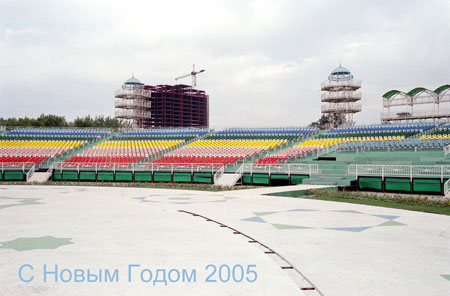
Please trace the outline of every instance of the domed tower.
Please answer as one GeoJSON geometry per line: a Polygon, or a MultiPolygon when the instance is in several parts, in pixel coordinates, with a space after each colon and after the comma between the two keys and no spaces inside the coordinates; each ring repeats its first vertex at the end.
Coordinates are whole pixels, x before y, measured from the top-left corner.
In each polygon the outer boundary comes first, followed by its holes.
{"type": "Polygon", "coordinates": [[[327,103],[321,106],[321,112],[324,114],[340,114],[345,116],[346,121],[345,125],[353,125],[353,114],[357,113],[361,111],[361,104],[354,104],[361,100],[361,93],[356,91],[361,88],[361,81],[353,79],[354,77],[349,70],[340,65],[340,66],[332,71],[327,80],[321,83],[321,90],[325,92],[321,96],[321,102],[327,103]]]}
{"type": "Polygon", "coordinates": [[[114,113],[116,118],[125,119],[129,121],[133,124],[133,127],[142,128],[148,128],[150,125],[151,112],[150,111],[151,103],[150,99],[152,91],[144,89],[144,84],[137,79],[133,76],[124,83],[121,89],[115,91],[115,99],[116,97],[115,106],[118,110],[114,113]]]}

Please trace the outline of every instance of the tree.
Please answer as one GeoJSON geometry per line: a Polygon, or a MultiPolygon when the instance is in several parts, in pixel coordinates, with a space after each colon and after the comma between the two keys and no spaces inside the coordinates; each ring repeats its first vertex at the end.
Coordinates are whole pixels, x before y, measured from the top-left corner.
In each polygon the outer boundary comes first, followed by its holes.
{"type": "Polygon", "coordinates": [[[311,123],[309,126],[317,127],[321,129],[335,128],[346,123],[348,123],[344,114],[324,114],[316,121],[311,123]]]}
{"type": "Polygon", "coordinates": [[[65,127],[69,126],[76,127],[87,127],[110,128],[129,128],[133,126],[125,120],[121,120],[113,117],[100,115],[93,118],[89,115],[82,117],[78,117],[72,122],[67,122],[64,116],[50,115],[41,114],[37,119],[25,117],[23,118],[0,118],[0,126],[4,126],[43,127],[65,127]]]}
{"type": "Polygon", "coordinates": [[[63,127],[68,125],[64,116],[50,115],[41,114],[40,117],[37,118],[37,122],[38,120],[40,126],[49,127],[63,127]]]}

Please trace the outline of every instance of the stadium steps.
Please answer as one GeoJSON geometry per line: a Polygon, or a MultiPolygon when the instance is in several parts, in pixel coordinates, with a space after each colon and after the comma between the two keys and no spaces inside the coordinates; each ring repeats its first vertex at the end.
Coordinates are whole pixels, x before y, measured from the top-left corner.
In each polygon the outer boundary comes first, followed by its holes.
{"type": "Polygon", "coordinates": [[[311,136],[303,138],[299,137],[297,137],[287,141],[285,144],[279,146],[272,149],[270,149],[246,158],[242,161],[239,160],[234,163],[230,164],[229,164],[225,167],[225,171],[230,173],[232,172],[236,172],[236,170],[240,168],[240,166],[244,163],[252,163],[259,160],[261,158],[278,153],[279,151],[290,148],[301,141],[303,141],[308,138],[311,136]]]}
{"type": "Polygon", "coordinates": [[[421,135],[422,136],[427,135],[431,135],[433,134],[441,128],[448,124],[449,123],[444,122],[439,125],[433,128],[423,132],[419,133],[416,134],[409,137],[405,137],[408,139],[419,139],[421,135]]]}
{"type": "Polygon", "coordinates": [[[27,183],[43,183],[47,182],[51,175],[47,174],[47,172],[34,172],[31,176],[29,180],[27,180],[27,183]]]}
{"type": "Polygon", "coordinates": [[[111,134],[99,139],[91,141],[84,145],[75,149],[70,150],[67,154],[57,156],[49,162],[45,163],[42,165],[40,165],[40,168],[48,168],[54,164],[58,163],[63,162],[67,159],[70,159],[71,157],[83,152],[83,151],[87,150],[104,141],[107,141],[112,139],[115,133],[111,133],[111,134]]]}
{"type": "MultiPolygon", "coordinates": [[[[136,164],[145,164],[152,160],[155,160],[160,157],[165,155],[170,152],[174,151],[183,147],[198,140],[204,139],[206,137],[214,132],[215,131],[211,131],[207,133],[198,137],[195,137],[187,141],[185,141],[173,147],[167,149],[156,154],[150,156],[141,160],[136,162],[136,164]]],[[[176,138],[173,139],[176,140],[176,138]]]]}
{"type": "Polygon", "coordinates": [[[238,181],[241,178],[242,174],[240,173],[223,173],[220,177],[216,182],[215,185],[220,186],[234,186],[238,181]]]}

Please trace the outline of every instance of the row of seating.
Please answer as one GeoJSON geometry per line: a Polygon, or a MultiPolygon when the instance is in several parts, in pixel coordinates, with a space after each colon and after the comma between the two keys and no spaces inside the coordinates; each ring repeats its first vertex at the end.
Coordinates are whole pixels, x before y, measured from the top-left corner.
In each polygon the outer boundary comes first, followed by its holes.
{"type": "Polygon", "coordinates": [[[450,139],[450,134],[432,134],[430,135],[426,135],[420,136],[420,139],[423,140],[429,140],[446,139],[450,139]]]}
{"type": "Polygon", "coordinates": [[[0,156],[0,164],[5,165],[20,163],[33,163],[38,164],[49,159],[49,157],[47,156],[33,156],[29,155],[21,156],[9,156],[11,155],[6,156],[2,155],[4,156],[0,156]]]}
{"type": "Polygon", "coordinates": [[[176,166],[182,166],[188,164],[192,164],[196,166],[208,164],[212,164],[217,166],[230,164],[235,162],[240,159],[243,159],[243,157],[231,156],[184,156],[166,155],[168,156],[163,156],[159,158],[149,162],[149,164],[160,165],[167,165],[172,164],[176,166]]]}
{"type": "Polygon", "coordinates": [[[183,140],[138,140],[130,141],[116,140],[113,140],[109,141],[104,141],[97,144],[96,147],[106,147],[110,148],[119,147],[172,147],[180,144],[183,143],[183,140]]]}
{"type": "Polygon", "coordinates": [[[403,134],[407,136],[426,131],[434,128],[443,123],[441,122],[434,123],[413,123],[391,124],[386,124],[366,125],[346,127],[341,127],[332,129],[324,133],[324,136],[339,136],[355,134],[361,135],[380,134],[403,134]]]}
{"type": "Polygon", "coordinates": [[[78,147],[84,144],[84,141],[65,141],[51,140],[47,141],[41,140],[36,140],[32,141],[28,140],[8,140],[6,141],[0,140],[0,162],[33,162],[37,164],[56,156],[78,147]]]}
{"type": "Polygon", "coordinates": [[[450,144],[450,139],[433,139],[431,140],[411,140],[389,141],[367,142],[361,142],[345,143],[339,146],[337,150],[347,150],[370,149],[400,149],[423,148],[437,148],[441,149],[446,146],[450,144]]]}
{"type": "Polygon", "coordinates": [[[318,131],[318,127],[283,127],[281,128],[228,128],[224,130],[215,132],[214,135],[222,135],[226,136],[230,135],[237,136],[244,135],[242,136],[249,135],[268,136],[272,135],[285,136],[307,136],[312,134],[318,131]]]}
{"type": "Polygon", "coordinates": [[[210,129],[180,128],[172,128],[170,129],[138,129],[127,131],[121,133],[117,136],[118,138],[125,137],[133,137],[137,138],[144,137],[184,137],[188,136],[197,137],[205,134],[210,132],[210,129]]]}
{"type": "Polygon", "coordinates": [[[93,166],[98,165],[109,166],[118,164],[119,165],[127,165],[135,163],[145,158],[144,156],[72,156],[70,159],[66,159],[64,162],[65,165],[70,164],[92,165],[93,166]]]}
{"type": "Polygon", "coordinates": [[[372,136],[368,137],[352,137],[330,138],[325,138],[309,139],[299,143],[297,147],[316,147],[321,148],[341,143],[348,142],[365,142],[388,141],[398,141],[406,138],[403,136],[372,136]]]}
{"type": "Polygon", "coordinates": [[[114,164],[119,163],[130,164],[159,153],[182,143],[182,140],[160,140],[162,141],[155,140],[149,141],[145,140],[141,141],[119,141],[104,141],[99,143],[95,146],[80,153],[64,162],[77,163],[86,163],[90,164],[103,163],[110,163],[114,164]]]}
{"type": "Polygon", "coordinates": [[[237,139],[219,139],[215,140],[198,140],[187,145],[189,147],[265,147],[271,149],[286,143],[288,141],[279,139],[275,140],[259,140],[237,139]]]}

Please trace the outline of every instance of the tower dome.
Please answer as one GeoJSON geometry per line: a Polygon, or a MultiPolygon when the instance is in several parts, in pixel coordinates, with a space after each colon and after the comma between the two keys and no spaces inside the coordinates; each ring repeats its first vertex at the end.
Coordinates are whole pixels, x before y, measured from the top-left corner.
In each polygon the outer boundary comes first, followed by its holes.
{"type": "Polygon", "coordinates": [[[131,78],[130,78],[123,84],[123,88],[128,87],[138,87],[140,88],[144,86],[144,84],[134,77],[134,73],[131,78]]]}
{"type": "Polygon", "coordinates": [[[343,68],[340,64],[339,67],[335,68],[331,73],[328,78],[330,80],[344,80],[353,79],[353,76],[349,70],[344,67],[343,68]]]}

